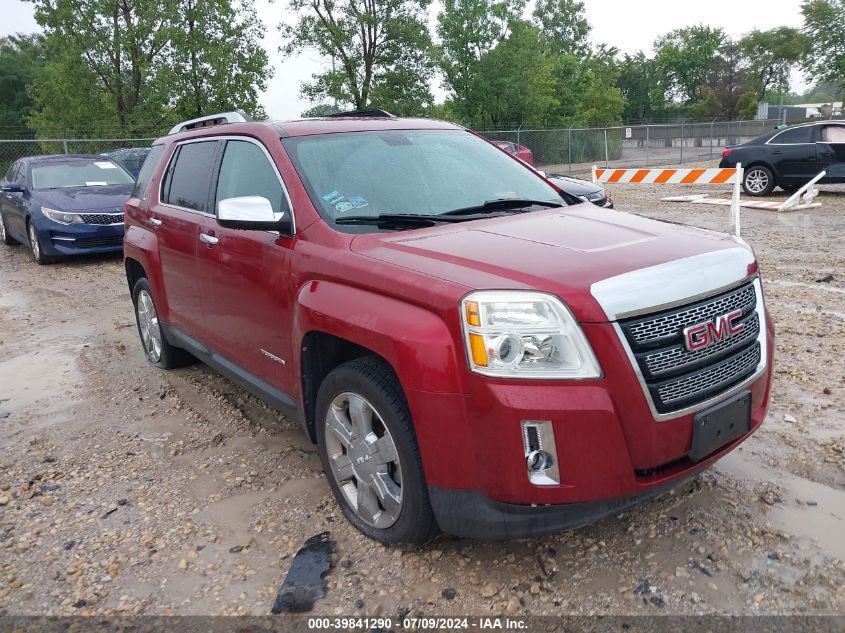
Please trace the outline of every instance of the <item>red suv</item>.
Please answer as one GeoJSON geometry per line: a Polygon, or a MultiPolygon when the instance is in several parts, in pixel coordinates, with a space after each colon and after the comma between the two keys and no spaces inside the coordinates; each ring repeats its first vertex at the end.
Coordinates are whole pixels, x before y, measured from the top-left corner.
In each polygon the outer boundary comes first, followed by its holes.
{"type": "Polygon", "coordinates": [[[377,111],[287,122],[255,122],[236,112],[183,123],[154,144],[126,210],[125,265],[146,358],[164,370],[197,357],[298,420],[318,448],[330,485],[346,517],[365,534],[385,543],[424,542],[438,530],[490,540],[553,533],[613,514],[665,492],[728,453],[760,426],[766,413],[774,344],[754,253],[738,238],[598,208],[562,193],[537,172],[467,129],[440,121],[395,118],[377,111]]]}

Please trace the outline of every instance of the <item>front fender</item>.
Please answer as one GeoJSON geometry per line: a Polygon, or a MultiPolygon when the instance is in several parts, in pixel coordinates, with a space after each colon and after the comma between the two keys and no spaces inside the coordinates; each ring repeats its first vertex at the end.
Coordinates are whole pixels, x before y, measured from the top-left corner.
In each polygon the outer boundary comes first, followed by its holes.
{"type": "Polygon", "coordinates": [[[300,342],[309,331],[323,332],[349,341],[370,350],[383,357],[393,368],[405,390],[445,393],[462,393],[460,374],[464,353],[458,346],[447,325],[441,317],[433,312],[407,302],[370,291],[327,281],[310,281],[298,291],[294,325],[295,340],[300,342]]]}

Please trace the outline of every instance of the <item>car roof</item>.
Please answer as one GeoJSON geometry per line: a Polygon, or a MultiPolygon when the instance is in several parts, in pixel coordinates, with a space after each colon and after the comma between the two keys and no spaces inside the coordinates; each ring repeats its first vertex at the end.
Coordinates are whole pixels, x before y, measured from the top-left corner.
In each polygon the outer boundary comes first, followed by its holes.
{"type": "Polygon", "coordinates": [[[52,155],[43,155],[26,157],[22,159],[34,164],[39,163],[45,163],[52,162],[56,163],[71,162],[86,160],[108,161],[110,159],[106,156],[89,154],[54,154],[52,155]]]}
{"type": "Polygon", "coordinates": [[[167,140],[177,140],[206,136],[215,136],[254,132],[257,126],[270,127],[282,137],[293,137],[353,132],[388,130],[466,130],[462,126],[442,120],[419,118],[381,117],[364,116],[360,117],[344,116],[342,117],[323,117],[298,119],[228,123],[198,128],[166,136],[157,140],[154,144],[158,144],[167,140]]]}

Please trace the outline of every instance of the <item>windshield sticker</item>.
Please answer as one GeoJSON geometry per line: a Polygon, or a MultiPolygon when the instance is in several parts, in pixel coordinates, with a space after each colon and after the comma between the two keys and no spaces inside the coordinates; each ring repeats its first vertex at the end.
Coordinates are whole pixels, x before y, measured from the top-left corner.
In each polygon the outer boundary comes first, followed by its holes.
{"type": "Polygon", "coordinates": [[[94,164],[101,169],[117,169],[117,165],[114,164],[109,162],[95,162],[94,164]]]}
{"type": "Polygon", "coordinates": [[[355,196],[347,197],[341,194],[337,191],[333,191],[322,196],[322,199],[334,207],[338,214],[345,213],[353,209],[363,208],[368,206],[366,199],[360,196],[355,196]]]}

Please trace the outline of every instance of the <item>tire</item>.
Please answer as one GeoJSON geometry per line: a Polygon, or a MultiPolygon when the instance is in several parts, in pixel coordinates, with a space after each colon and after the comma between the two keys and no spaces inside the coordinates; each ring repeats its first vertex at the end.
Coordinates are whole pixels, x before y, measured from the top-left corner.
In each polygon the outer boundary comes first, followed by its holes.
{"type": "Polygon", "coordinates": [[[34,224],[30,220],[27,223],[27,234],[32,255],[35,262],[40,265],[45,265],[51,263],[53,259],[45,255],[34,224]]]}
{"type": "Polygon", "coordinates": [[[0,211],[0,241],[7,246],[12,246],[20,243],[15,239],[7,232],[4,219],[0,211]]]}
{"type": "Polygon", "coordinates": [[[420,544],[432,539],[438,530],[430,502],[412,421],[402,389],[390,367],[381,359],[371,356],[348,361],[330,372],[319,388],[316,410],[316,426],[319,454],[333,493],[348,521],[365,535],[384,544],[420,544]],[[350,415],[350,407],[360,413],[350,415]]]}
{"type": "Polygon", "coordinates": [[[191,363],[196,360],[186,351],[171,345],[167,340],[158,318],[150,285],[147,279],[142,277],[136,283],[133,289],[132,296],[138,330],[146,360],[155,367],[166,370],[174,369],[191,363]]]}
{"type": "Polygon", "coordinates": [[[772,192],[776,185],[773,173],[769,168],[763,165],[755,165],[746,169],[743,178],[743,189],[746,194],[753,196],[767,196],[772,192]]]}

